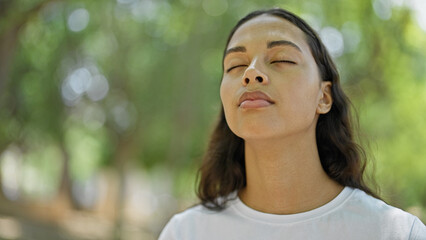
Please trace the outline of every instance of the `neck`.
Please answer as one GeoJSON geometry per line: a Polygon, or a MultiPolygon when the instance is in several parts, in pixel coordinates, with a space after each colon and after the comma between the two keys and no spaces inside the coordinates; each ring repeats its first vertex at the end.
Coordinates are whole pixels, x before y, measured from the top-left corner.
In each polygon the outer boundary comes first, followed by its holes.
{"type": "Polygon", "coordinates": [[[324,171],[321,165],[318,153],[315,137],[315,132],[309,136],[294,136],[283,139],[259,140],[245,140],[245,153],[247,186],[239,192],[240,198],[245,204],[254,209],[263,212],[277,214],[290,214],[304,212],[314,209],[323,205],[335,198],[341,191],[343,187],[329,177],[324,171]]]}

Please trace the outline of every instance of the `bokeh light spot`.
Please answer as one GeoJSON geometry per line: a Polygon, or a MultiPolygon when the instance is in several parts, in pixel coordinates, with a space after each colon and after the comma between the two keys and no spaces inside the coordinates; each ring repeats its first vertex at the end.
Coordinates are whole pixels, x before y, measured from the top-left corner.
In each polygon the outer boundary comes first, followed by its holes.
{"type": "Polygon", "coordinates": [[[361,32],[357,23],[353,22],[347,22],[343,24],[341,31],[343,35],[345,52],[353,52],[357,49],[359,44],[361,40],[361,32]]]}
{"type": "Polygon", "coordinates": [[[158,4],[154,1],[149,0],[145,0],[132,4],[131,11],[134,20],[141,22],[152,20],[156,18],[158,16],[159,8],[158,4]]]}
{"type": "Polygon", "coordinates": [[[324,27],[320,32],[320,36],[323,42],[330,53],[333,57],[338,57],[342,55],[343,54],[344,46],[343,37],[341,33],[336,29],[332,27],[324,27]]]}
{"type": "Polygon", "coordinates": [[[93,101],[98,101],[103,99],[107,94],[109,90],[109,85],[107,79],[102,75],[97,75],[93,77],[89,83],[89,85],[86,90],[87,94],[88,97],[93,101]]]}
{"type": "Polygon", "coordinates": [[[19,196],[19,189],[20,181],[19,183],[20,175],[20,170],[22,167],[22,154],[19,148],[13,145],[12,145],[4,151],[0,157],[1,181],[2,189],[5,196],[10,200],[17,200],[19,196]]]}
{"type": "Polygon", "coordinates": [[[92,78],[92,77],[88,69],[84,68],[79,68],[72,73],[69,78],[70,86],[73,91],[77,94],[81,94],[85,92],[91,84],[92,78]]]}
{"type": "Polygon", "coordinates": [[[85,9],[84,8],[80,8],[75,10],[69,15],[67,23],[69,29],[74,32],[79,32],[85,29],[87,26],[89,22],[90,16],[89,12],[85,9]]]}
{"type": "Polygon", "coordinates": [[[61,92],[64,103],[68,106],[73,106],[80,100],[81,96],[82,95],[78,94],[71,88],[70,83],[69,81],[65,80],[62,85],[61,92]]]}
{"type": "Polygon", "coordinates": [[[413,16],[417,22],[421,29],[424,29],[422,30],[426,31],[426,1],[422,0],[411,0],[409,4],[414,12],[413,16]]]}
{"type": "Polygon", "coordinates": [[[117,3],[127,5],[127,4],[131,4],[135,2],[137,0],[117,0],[117,3]]]}
{"type": "Polygon", "coordinates": [[[90,209],[94,207],[98,200],[99,191],[97,178],[95,174],[94,176],[92,176],[87,179],[79,181],[74,181],[72,184],[72,192],[73,196],[78,204],[82,207],[87,208],[85,209],[90,209]]]}
{"type": "Polygon", "coordinates": [[[384,20],[388,20],[391,18],[392,14],[392,9],[389,1],[385,0],[375,0],[373,3],[373,8],[376,15],[380,18],[384,20]]]}

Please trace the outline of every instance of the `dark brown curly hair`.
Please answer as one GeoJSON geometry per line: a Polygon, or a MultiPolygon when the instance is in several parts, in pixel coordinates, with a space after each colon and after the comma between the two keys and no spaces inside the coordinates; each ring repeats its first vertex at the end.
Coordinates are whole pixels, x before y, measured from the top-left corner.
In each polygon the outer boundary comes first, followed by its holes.
{"type": "MultiPolygon", "coordinates": [[[[306,39],[319,70],[322,81],[332,81],[332,91],[333,103],[330,111],[326,114],[320,114],[316,128],[316,141],[322,167],[329,177],[344,186],[348,186],[360,189],[373,196],[379,198],[375,192],[366,185],[364,173],[366,164],[366,156],[364,151],[354,140],[354,132],[352,124],[350,111],[351,103],[341,87],[339,74],[333,61],[317,34],[306,22],[294,14],[286,10],[275,8],[274,9],[254,11],[242,18],[230,32],[225,49],[224,55],[231,39],[235,32],[241,25],[258,16],[265,14],[280,17],[292,23],[305,33],[306,39]]],[[[209,145],[198,173],[197,181],[199,181],[197,195],[203,206],[213,210],[222,210],[226,203],[226,196],[245,187],[246,183],[244,140],[233,133],[227,124],[222,106],[219,120],[210,139],[209,145]]]]}

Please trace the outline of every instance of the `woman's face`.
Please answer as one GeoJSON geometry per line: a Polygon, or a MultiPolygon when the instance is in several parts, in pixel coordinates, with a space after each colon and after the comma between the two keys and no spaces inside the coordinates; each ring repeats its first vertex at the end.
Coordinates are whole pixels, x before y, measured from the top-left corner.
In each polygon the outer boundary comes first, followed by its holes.
{"type": "Polygon", "coordinates": [[[330,82],[321,81],[318,69],[302,31],[294,25],[284,19],[268,15],[261,15],[248,21],[238,28],[229,43],[224,61],[224,72],[220,90],[221,99],[223,104],[227,122],[231,130],[238,136],[246,140],[253,139],[283,137],[309,131],[315,131],[315,127],[319,114],[328,112],[331,106],[330,82]]]}

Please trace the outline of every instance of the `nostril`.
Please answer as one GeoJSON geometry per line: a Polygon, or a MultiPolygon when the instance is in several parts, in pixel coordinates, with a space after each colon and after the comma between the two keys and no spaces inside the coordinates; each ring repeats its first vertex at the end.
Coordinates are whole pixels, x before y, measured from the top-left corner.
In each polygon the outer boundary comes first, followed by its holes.
{"type": "Polygon", "coordinates": [[[263,78],[259,76],[257,76],[256,79],[259,83],[262,83],[263,82],[263,78]]]}
{"type": "Polygon", "coordinates": [[[244,80],[246,84],[248,84],[250,80],[248,79],[250,78],[245,78],[245,80],[244,80]]]}

